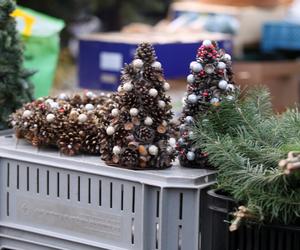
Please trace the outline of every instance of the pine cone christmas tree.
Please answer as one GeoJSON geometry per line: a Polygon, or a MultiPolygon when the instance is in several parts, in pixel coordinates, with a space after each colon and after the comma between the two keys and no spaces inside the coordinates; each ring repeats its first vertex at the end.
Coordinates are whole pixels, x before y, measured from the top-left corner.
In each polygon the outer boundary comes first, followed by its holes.
{"type": "Polygon", "coordinates": [[[234,99],[234,94],[235,88],[233,80],[233,73],[231,67],[231,59],[230,55],[225,53],[224,50],[219,49],[217,43],[209,40],[205,40],[199,49],[196,57],[196,61],[190,63],[191,74],[187,78],[188,85],[186,94],[184,100],[184,107],[182,112],[180,130],[180,138],[177,143],[177,148],[179,156],[180,164],[185,167],[200,168],[209,167],[207,160],[207,153],[194,148],[192,141],[193,133],[191,128],[194,122],[194,117],[205,114],[210,108],[213,105],[219,105],[224,98],[229,99],[234,99]]]}
{"type": "Polygon", "coordinates": [[[171,127],[170,122],[173,116],[171,109],[170,98],[165,95],[165,91],[169,89],[169,85],[164,79],[161,64],[156,59],[155,51],[150,43],[141,43],[136,52],[135,58],[131,64],[126,65],[122,73],[121,84],[116,95],[113,97],[114,101],[103,109],[105,120],[103,123],[106,134],[103,134],[101,145],[101,157],[108,164],[126,168],[137,169],[163,169],[171,166],[171,162],[175,157],[175,153],[173,149],[169,144],[171,127]]]}
{"type": "Polygon", "coordinates": [[[108,99],[106,95],[97,96],[91,92],[87,92],[83,97],[77,94],[72,97],[62,94],[60,96],[53,98],[48,97],[39,99],[31,103],[24,105],[24,107],[16,111],[12,116],[12,124],[15,129],[17,138],[24,138],[34,146],[57,146],[62,153],[68,155],[74,155],[81,152],[91,154],[100,154],[100,141],[101,125],[99,122],[101,118],[100,108],[105,104],[108,99]]]}

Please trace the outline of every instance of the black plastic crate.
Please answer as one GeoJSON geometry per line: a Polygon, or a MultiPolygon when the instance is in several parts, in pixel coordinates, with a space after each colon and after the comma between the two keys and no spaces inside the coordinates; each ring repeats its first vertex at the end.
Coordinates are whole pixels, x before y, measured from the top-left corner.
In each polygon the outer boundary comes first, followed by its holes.
{"type": "Polygon", "coordinates": [[[300,250],[300,225],[287,226],[283,225],[259,225],[255,224],[249,225],[241,225],[238,230],[234,232],[230,232],[228,222],[233,218],[230,218],[230,212],[234,211],[238,205],[233,199],[218,191],[214,190],[208,191],[204,201],[203,214],[204,218],[202,226],[202,250],[300,250]]]}

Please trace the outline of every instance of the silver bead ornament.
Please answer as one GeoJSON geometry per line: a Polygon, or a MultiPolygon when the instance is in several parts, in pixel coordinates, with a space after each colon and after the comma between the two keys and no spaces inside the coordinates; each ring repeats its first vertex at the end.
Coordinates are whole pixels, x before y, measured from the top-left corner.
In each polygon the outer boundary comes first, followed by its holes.
{"type": "Polygon", "coordinates": [[[219,98],[215,98],[215,97],[211,99],[210,102],[212,104],[219,103],[220,99],[219,101],[219,98]]]}
{"type": "Polygon", "coordinates": [[[226,90],[228,85],[227,81],[223,80],[221,80],[220,82],[219,80],[218,86],[220,89],[225,90],[226,90]]]}
{"type": "Polygon", "coordinates": [[[226,69],[226,64],[223,62],[219,62],[217,67],[219,68],[217,69],[226,69]]]}
{"type": "Polygon", "coordinates": [[[151,155],[156,156],[158,153],[158,147],[154,145],[151,145],[148,150],[151,155]]]}
{"type": "Polygon", "coordinates": [[[129,82],[126,82],[123,86],[123,90],[127,91],[128,92],[132,90],[133,89],[133,85],[129,82]]]}
{"type": "Polygon", "coordinates": [[[121,153],[121,147],[119,146],[114,146],[113,149],[113,154],[118,155],[121,153]]]}
{"type": "Polygon", "coordinates": [[[58,97],[59,100],[65,100],[69,97],[64,93],[61,93],[58,97]]]}
{"type": "Polygon", "coordinates": [[[59,108],[59,104],[56,102],[53,102],[49,103],[49,104],[52,109],[58,109],[59,108]]]}
{"type": "Polygon", "coordinates": [[[211,40],[204,40],[202,44],[203,46],[208,47],[212,45],[212,44],[211,40]]]}
{"type": "Polygon", "coordinates": [[[55,115],[53,114],[48,114],[46,117],[47,122],[53,122],[55,119],[55,115]]]}
{"type": "Polygon", "coordinates": [[[88,118],[87,115],[83,114],[81,114],[78,116],[78,120],[81,124],[82,123],[86,122],[88,118]]]}
{"type": "Polygon", "coordinates": [[[144,120],[145,125],[150,126],[153,124],[153,119],[150,117],[146,117],[145,122],[144,120]]]}
{"type": "Polygon", "coordinates": [[[190,162],[191,161],[195,160],[195,153],[191,151],[190,150],[187,154],[187,158],[190,162]]]}
{"type": "Polygon", "coordinates": [[[113,135],[115,132],[115,130],[113,126],[108,126],[106,130],[107,135],[113,135]]]}
{"type": "Polygon", "coordinates": [[[32,115],[32,111],[28,110],[25,110],[22,115],[23,118],[27,118],[31,116],[32,115]]]}
{"type": "Polygon", "coordinates": [[[188,102],[193,104],[197,103],[198,99],[198,97],[194,94],[190,94],[188,97],[188,102]]]}
{"type": "Polygon", "coordinates": [[[115,108],[113,110],[112,108],[111,114],[114,118],[115,117],[119,115],[119,109],[115,108]]]}
{"type": "Polygon", "coordinates": [[[89,103],[90,104],[87,104],[85,105],[85,109],[88,111],[90,111],[94,109],[94,105],[89,103]]]}
{"type": "Polygon", "coordinates": [[[172,137],[172,138],[169,139],[168,142],[170,146],[174,148],[175,146],[176,148],[176,139],[172,137]]]}
{"type": "Polygon", "coordinates": [[[227,61],[231,61],[231,56],[229,54],[225,54],[223,57],[223,59],[227,61]]]}
{"type": "Polygon", "coordinates": [[[50,104],[50,103],[54,102],[52,98],[51,100],[50,98],[45,101],[46,104],[50,104]]]}
{"type": "Polygon", "coordinates": [[[185,119],[185,123],[188,124],[192,124],[194,120],[192,116],[187,116],[185,119]]]}
{"type": "Polygon", "coordinates": [[[158,106],[161,108],[165,108],[166,104],[163,100],[159,100],[158,102],[158,106]]]}
{"type": "Polygon", "coordinates": [[[156,70],[160,70],[162,67],[161,63],[157,61],[156,61],[150,65],[156,70]]]}
{"type": "Polygon", "coordinates": [[[137,116],[139,112],[140,111],[136,108],[131,108],[129,112],[131,116],[137,116]]]}
{"type": "Polygon", "coordinates": [[[153,88],[149,90],[149,95],[153,97],[156,97],[158,95],[158,91],[155,89],[153,88]]]}
{"type": "Polygon", "coordinates": [[[134,59],[132,63],[134,68],[137,69],[141,69],[142,68],[144,64],[142,60],[140,59],[135,59],[135,61],[134,59]]]}
{"type": "Polygon", "coordinates": [[[195,78],[193,74],[191,74],[187,76],[187,81],[189,84],[193,84],[195,80],[195,78]]]}
{"type": "Polygon", "coordinates": [[[87,93],[85,94],[88,98],[92,98],[96,96],[95,95],[92,91],[87,91],[89,92],[85,92],[87,93]]]}
{"type": "Polygon", "coordinates": [[[198,73],[203,69],[202,65],[200,63],[196,62],[192,62],[190,65],[190,68],[193,72],[198,73]]]}
{"type": "Polygon", "coordinates": [[[168,82],[164,82],[163,87],[165,91],[171,90],[170,89],[170,84],[168,82]]]}

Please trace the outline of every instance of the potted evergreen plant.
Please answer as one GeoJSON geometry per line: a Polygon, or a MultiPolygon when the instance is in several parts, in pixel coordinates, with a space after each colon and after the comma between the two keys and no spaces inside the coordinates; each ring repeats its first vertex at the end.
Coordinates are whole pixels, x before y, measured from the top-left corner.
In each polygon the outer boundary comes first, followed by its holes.
{"type": "Polygon", "coordinates": [[[236,98],[232,100],[225,100],[218,106],[214,106],[210,111],[198,118],[194,128],[194,139],[198,147],[209,153],[209,162],[218,169],[218,190],[208,192],[207,211],[207,219],[214,222],[214,228],[204,228],[202,236],[205,240],[202,249],[207,250],[247,250],[289,250],[300,249],[300,151],[300,115],[297,109],[289,110],[280,115],[275,115],[272,110],[269,93],[266,89],[256,89],[243,98],[236,98]],[[224,228],[224,221],[228,221],[228,225],[224,228]]]}

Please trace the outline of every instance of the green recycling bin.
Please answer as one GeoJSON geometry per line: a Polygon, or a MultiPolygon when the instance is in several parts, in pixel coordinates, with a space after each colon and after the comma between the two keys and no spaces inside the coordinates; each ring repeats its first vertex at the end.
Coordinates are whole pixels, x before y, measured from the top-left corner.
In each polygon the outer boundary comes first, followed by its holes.
{"type": "Polygon", "coordinates": [[[25,49],[24,53],[25,57],[24,64],[25,68],[36,70],[38,72],[32,77],[32,81],[35,87],[35,98],[49,95],[54,78],[60,49],[60,31],[65,27],[64,21],[40,13],[23,7],[19,7],[13,14],[16,18],[17,22],[17,27],[22,35],[22,39],[24,43],[25,49]]]}

